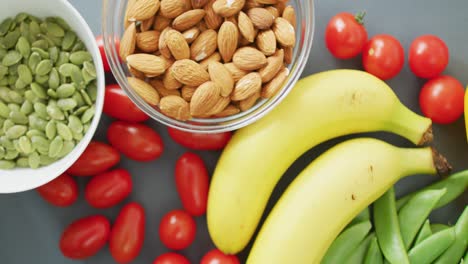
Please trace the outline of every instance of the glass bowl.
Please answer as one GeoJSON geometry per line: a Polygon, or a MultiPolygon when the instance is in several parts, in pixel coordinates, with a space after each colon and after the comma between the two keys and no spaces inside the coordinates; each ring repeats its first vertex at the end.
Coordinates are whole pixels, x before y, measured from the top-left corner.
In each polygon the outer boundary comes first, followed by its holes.
{"type": "Polygon", "coordinates": [[[194,118],[186,122],[177,120],[161,113],[158,109],[151,106],[144,101],[129,85],[126,77],[131,75],[125,63],[120,62],[118,51],[118,40],[120,40],[124,31],[124,16],[128,0],[103,0],[103,6],[102,27],[105,50],[112,71],[117,82],[132,101],[143,111],[153,119],[165,125],[181,130],[190,132],[213,133],[237,130],[254,122],[266,115],[285,98],[294,86],[300,77],[307,62],[311,50],[313,38],[315,21],[315,15],[314,2],[311,0],[290,0],[289,4],[295,8],[297,17],[296,36],[297,41],[294,50],[292,63],[288,65],[290,73],[288,78],[283,85],[284,86],[276,95],[269,99],[261,99],[251,109],[231,116],[220,118],[194,118]]]}

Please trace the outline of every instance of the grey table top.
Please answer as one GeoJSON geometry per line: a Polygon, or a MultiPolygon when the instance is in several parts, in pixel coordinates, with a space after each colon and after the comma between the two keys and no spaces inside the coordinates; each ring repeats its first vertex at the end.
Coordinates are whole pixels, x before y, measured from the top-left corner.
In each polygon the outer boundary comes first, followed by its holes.
{"type": "MultiPolygon", "coordinates": [[[[389,33],[400,39],[406,50],[413,38],[419,35],[429,33],[438,35],[446,41],[451,51],[450,63],[445,72],[454,76],[464,83],[468,83],[468,20],[466,16],[468,1],[464,0],[441,1],[437,0],[362,0],[358,1],[336,0],[318,0],[316,4],[316,30],[312,53],[303,76],[334,68],[361,68],[359,59],[347,61],[336,61],[326,50],[323,38],[325,26],[331,16],[342,11],[356,12],[367,10],[366,25],[370,36],[379,33],[389,33]]],[[[106,210],[97,210],[89,207],[81,194],[78,202],[68,208],[55,208],[46,203],[33,191],[0,196],[0,263],[9,264],[24,264],[28,263],[45,264],[88,263],[113,263],[107,247],[95,256],[83,262],[69,260],[62,256],[57,246],[62,231],[71,221],[84,216],[99,213],[114,219],[122,205],[106,210]]],[[[148,123],[162,135],[166,146],[164,154],[159,160],[149,163],[139,163],[123,158],[120,166],[129,169],[134,179],[134,191],[127,201],[137,201],[142,203],[147,213],[146,237],[143,250],[134,263],[151,263],[156,256],[168,251],[158,239],[158,225],[162,215],[170,210],[181,207],[175,188],[173,174],[175,159],[187,150],[170,141],[164,126],[152,121],[148,123]]],[[[454,124],[447,126],[435,126],[434,131],[436,136],[435,145],[452,163],[456,172],[468,168],[468,146],[466,142],[462,119],[454,124]]],[[[388,81],[403,102],[413,110],[420,113],[418,105],[418,92],[423,82],[413,76],[407,66],[395,79],[388,81]]],[[[189,248],[180,252],[196,263],[199,262],[204,253],[214,247],[207,233],[205,217],[201,217],[197,219],[198,225],[196,240],[189,248]]],[[[289,170],[275,191],[273,201],[277,199],[281,192],[300,170],[327,148],[344,139],[340,138],[323,144],[310,151],[298,160],[289,170]]],[[[88,22],[95,34],[100,34],[101,1],[83,0],[69,0],[82,14],[88,22]]],[[[438,210],[430,217],[435,222],[454,222],[468,201],[465,197],[448,206],[438,210]]],[[[426,176],[414,176],[398,183],[397,194],[408,192],[437,179],[426,176]]],[[[402,146],[410,146],[407,141],[389,134],[369,134],[402,146]]],[[[215,152],[200,153],[212,172],[219,154],[215,152]]],[[[112,120],[104,116],[96,136],[96,140],[105,140],[106,128],[112,120]]],[[[79,179],[80,190],[84,189],[87,179],[79,179]]],[[[247,251],[239,255],[244,259],[247,251]]]]}

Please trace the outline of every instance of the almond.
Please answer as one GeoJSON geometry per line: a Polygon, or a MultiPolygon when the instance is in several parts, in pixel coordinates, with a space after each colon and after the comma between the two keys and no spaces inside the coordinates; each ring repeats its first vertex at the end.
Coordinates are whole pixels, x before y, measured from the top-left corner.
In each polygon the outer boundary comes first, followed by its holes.
{"type": "Polygon", "coordinates": [[[250,9],[260,7],[264,7],[264,5],[260,3],[256,0],[246,0],[245,7],[244,5],[244,10],[246,10],[246,11],[250,9]]]}
{"type": "Polygon", "coordinates": [[[190,10],[191,6],[190,2],[188,2],[185,0],[161,0],[161,4],[160,11],[161,15],[168,18],[175,18],[185,12],[190,10]]]}
{"type": "Polygon", "coordinates": [[[286,2],[282,1],[278,1],[278,3],[274,5],[273,6],[277,9],[280,14],[282,14],[284,11],[286,7],[286,2]]]}
{"type": "Polygon", "coordinates": [[[234,105],[230,104],[232,105],[228,105],[224,110],[219,113],[213,116],[218,118],[231,116],[239,113],[240,111],[240,109],[234,105]]]}
{"type": "Polygon", "coordinates": [[[165,29],[172,23],[172,20],[161,15],[157,15],[154,20],[153,27],[154,30],[162,32],[165,29]]]}
{"type": "Polygon", "coordinates": [[[218,48],[224,62],[226,63],[231,61],[233,56],[236,51],[238,45],[239,35],[237,27],[234,23],[227,21],[222,24],[222,25],[218,33],[218,48]]]}
{"type": "Polygon", "coordinates": [[[139,33],[138,33],[136,37],[136,43],[138,47],[141,51],[150,53],[155,52],[159,49],[159,44],[160,32],[156,31],[147,31],[139,33]]]}
{"type": "Polygon", "coordinates": [[[129,65],[127,64],[128,69],[130,73],[131,73],[133,77],[143,80],[147,77],[145,75],[144,73],[133,68],[129,65]]]}
{"type": "Polygon", "coordinates": [[[285,19],[295,28],[296,28],[296,14],[294,8],[291,6],[287,6],[284,10],[282,16],[285,19]]]}
{"type": "Polygon", "coordinates": [[[238,81],[230,98],[234,101],[240,101],[246,99],[261,90],[261,88],[262,82],[260,74],[256,72],[253,72],[248,74],[238,81]]]}
{"type": "Polygon", "coordinates": [[[218,35],[217,35],[216,31],[210,29],[201,33],[199,37],[195,40],[191,46],[191,50],[190,51],[191,55],[191,59],[197,61],[201,61],[212,55],[216,50],[217,48],[217,39],[218,35]]]}
{"type": "Polygon", "coordinates": [[[190,112],[193,116],[197,117],[201,117],[205,116],[217,105],[219,101],[224,98],[219,95],[220,88],[213,82],[206,82],[197,88],[194,93],[191,100],[190,105],[190,112]]]}
{"type": "Polygon", "coordinates": [[[202,8],[210,1],[208,0],[191,0],[192,7],[196,9],[201,8],[202,8]]]}
{"type": "Polygon", "coordinates": [[[124,17],[124,29],[127,29],[129,25],[135,21],[131,21],[129,16],[129,12],[133,7],[137,0],[128,0],[127,3],[127,4],[124,17]]]}
{"type": "Polygon", "coordinates": [[[170,67],[172,66],[175,61],[174,58],[170,57],[172,58],[167,58],[163,56],[160,56],[160,58],[164,60],[166,64],[166,70],[170,67]]]}
{"type": "Polygon", "coordinates": [[[128,56],[127,59],[128,64],[135,69],[142,72],[149,77],[153,77],[158,76],[162,74],[166,71],[166,64],[164,60],[157,56],[150,54],[139,53],[141,54],[133,54],[128,56]]]}
{"type": "Polygon", "coordinates": [[[185,85],[194,86],[198,86],[208,81],[209,81],[210,77],[207,71],[200,65],[194,61],[186,59],[182,60],[177,60],[171,67],[171,73],[174,78],[181,83],[185,85]]]}
{"type": "Polygon", "coordinates": [[[168,116],[176,119],[182,121],[186,121],[190,119],[191,119],[190,113],[190,109],[189,105],[184,99],[179,96],[174,95],[170,95],[162,98],[160,102],[159,109],[160,107],[161,112],[168,116]]]}
{"type": "Polygon", "coordinates": [[[254,42],[255,36],[255,31],[254,26],[252,22],[248,16],[243,12],[242,11],[239,13],[238,20],[238,27],[240,32],[245,39],[251,43],[254,42]]]}
{"type": "Polygon", "coordinates": [[[293,60],[293,47],[285,47],[284,50],[284,60],[286,64],[291,64],[293,60]]]}
{"type": "Polygon", "coordinates": [[[157,79],[152,79],[150,82],[151,86],[156,89],[161,97],[163,97],[171,95],[179,96],[180,98],[180,91],[176,89],[177,90],[170,90],[165,88],[163,83],[161,80],[157,79]]]}
{"type": "Polygon", "coordinates": [[[263,87],[261,95],[264,98],[270,98],[277,94],[278,91],[280,91],[288,77],[289,73],[289,69],[287,68],[283,68],[277,75],[276,77],[263,87]]]}
{"type": "Polygon", "coordinates": [[[210,111],[208,111],[204,117],[207,117],[215,115],[221,112],[228,106],[231,101],[229,97],[221,97],[218,101],[212,108],[210,111]]]}
{"type": "Polygon", "coordinates": [[[183,86],[181,89],[181,96],[185,101],[190,102],[192,97],[194,93],[197,88],[198,87],[183,86]]]}
{"type": "Polygon", "coordinates": [[[130,55],[134,53],[136,45],[136,27],[135,23],[131,23],[127,28],[124,33],[120,41],[119,54],[122,61],[126,62],[126,58],[130,55]]]}
{"type": "Polygon", "coordinates": [[[273,24],[275,20],[274,16],[264,8],[253,8],[249,10],[248,9],[247,14],[251,20],[255,27],[261,30],[269,29],[273,24]]]}
{"type": "Polygon", "coordinates": [[[160,7],[160,1],[158,0],[138,0],[136,1],[130,5],[130,9],[128,11],[127,16],[130,21],[143,21],[149,19],[156,14],[160,7]]]}
{"type": "Polygon", "coordinates": [[[235,15],[241,11],[244,6],[245,2],[245,0],[216,0],[213,5],[213,10],[219,15],[223,17],[230,17],[235,15]]]}
{"type": "Polygon", "coordinates": [[[224,65],[219,62],[211,62],[208,67],[208,69],[209,75],[212,81],[217,84],[220,88],[220,92],[221,96],[226,97],[230,95],[234,87],[234,81],[231,74],[224,66],[224,65]]]}
{"type": "Polygon", "coordinates": [[[233,78],[234,82],[236,82],[240,80],[243,77],[249,73],[250,72],[246,71],[240,69],[233,63],[227,63],[229,64],[224,64],[225,68],[230,72],[233,78]]]}
{"type": "Polygon", "coordinates": [[[162,79],[165,88],[169,90],[174,90],[178,89],[184,85],[181,83],[176,79],[174,77],[172,73],[172,69],[174,65],[173,65],[167,69],[166,72],[163,77],[163,81],[162,79]]]}
{"type": "Polygon", "coordinates": [[[144,81],[137,78],[131,77],[127,77],[128,82],[129,84],[140,97],[147,103],[152,106],[157,106],[160,100],[160,98],[158,92],[149,84],[144,81]]]}
{"type": "Polygon", "coordinates": [[[148,19],[141,22],[140,27],[140,31],[143,32],[151,30],[152,26],[153,27],[155,16],[152,16],[152,17],[148,19]]]}
{"type": "Polygon", "coordinates": [[[186,59],[190,58],[190,50],[189,46],[184,37],[179,31],[174,30],[170,30],[166,33],[165,37],[165,41],[167,46],[176,60],[186,59]]]}
{"type": "Polygon", "coordinates": [[[275,55],[267,58],[267,65],[259,71],[263,83],[266,83],[272,80],[282,68],[283,67],[284,57],[284,50],[280,49],[282,50],[277,51],[275,55]]]}
{"type": "Polygon", "coordinates": [[[159,50],[161,53],[161,55],[168,59],[172,57],[171,51],[169,49],[167,45],[166,38],[166,34],[172,29],[168,27],[162,31],[160,35],[159,42],[159,50]]]}
{"type": "Polygon", "coordinates": [[[222,17],[215,13],[215,12],[213,9],[213,5],[216,0],[211,0],[205,5],[204,9],[206,13],[204,20],[206,23],[207,27],[211,29],[216,30],[220,27],[223,22],[223,21],[222,17]]]}
{"type": "Polygon", "coordinates": [[[182,33],[182,34],[187,42],[189,44],[190,44],[196,40],[200,34],[200,29],[196,27],[194,27],[192,28],[187,30],[182,33]]]}
{"type": "Polygon", "coordinates": [[[248,71],[251,71],[259,69],[265,66],[267,62],[267,60],[264,54],[258,50],[254,48],[250,47],[244,47],[236,51],[233,57],[233,63],[240,69],[248,71]]]}
{"type": "Polygon", "coordinates": [[[175,30],[182,31],[188,30],[197,24],[203,19],[205,15],[205,11],[202,9],[194,9],[186,12],[182,14],[175,18],[172,24],[172,26],[175,30]]]}
{"type": "Polygon", "coordinates": [[[267,56],[273,55],[276,51],[277,47],[276,37],[273,31],[271,30],[261,31],[257,36],[256,43],[259,50],[261,51],[267,56]]]}
{"type": "Polygon", "coordinates": [[[203,32],[211,28],[207,28],[209,27],[207,26],[205,21],[201,21],[198,25],[198,27],[200,30],[200,32],[203,32]]]}
{"type": "Polygon", "coordinates": [[[257,91],[252,95],[245,99],[239,102],[239,106],[240,110],[245,111],[246,111],[253,107],[260,97],[260,91],[257,91]]]}
{"type": "Polygon", "coordinates": [[[278,17],[280,18],[276,18],[273,28],[277,41],[283,46],[286,47],[292,47],[294,46],[296,41],[295,30],[293,26],[284,18],[278,17]]]}
{"type": "Polygon", "coordinates": [[[278,9],[273,6],[272,6],[265,7],[266,10],[272,14],[275,19],[280,16],[278,9]]]}
{"type": "Polygon", "coordinates": [[[206,70],[208,70],[208,65],[212,62],[219,62],[221,61],[221,57],[219,53],[217,52],[215,52],[209,57],[200,62],[200,66],[201,66],[206,70]]]}
{"type": "Polygon", "coordinates": [[[256,0],[258,3],[268,5],[273,5],[277,3],[279,1],[277,0],[256,0]]]}

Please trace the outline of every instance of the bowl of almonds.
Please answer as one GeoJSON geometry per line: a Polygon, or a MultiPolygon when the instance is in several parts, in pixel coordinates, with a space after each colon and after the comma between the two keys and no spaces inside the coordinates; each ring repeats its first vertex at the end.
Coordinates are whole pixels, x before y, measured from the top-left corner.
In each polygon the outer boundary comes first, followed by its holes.
{"type": "Polygon", "coordinates": [[[103,32],[106,53],[116,80],[135,104],[154,119],[166,125],[186,131],[210,133],[235,130],[252,123],[265,115],[284,99],[300,77],[310,53],[314,28],[314,1],[305,0],[104,0],[103,17],[103,32]]]}

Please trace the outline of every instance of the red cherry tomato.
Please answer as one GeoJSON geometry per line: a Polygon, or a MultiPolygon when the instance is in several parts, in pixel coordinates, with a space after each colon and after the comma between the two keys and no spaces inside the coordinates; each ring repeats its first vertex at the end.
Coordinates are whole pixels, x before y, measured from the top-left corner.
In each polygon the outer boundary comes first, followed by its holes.
{"type": "Polygon", "coordinates": [[[203,161],[198,155],[188,152],[181,156],[176,163],[175,170],[175,175],[177,190],[178,192],[185,210],[189,213],[195,216],[203,215],[206,211],[209,186],[209,178],[207,170],[203,161]]]}
{"type": "Polygon", "coordinates": [[[159,226],[159,233],[160,239],[164,245],[170,249],[175,250],[179,250],[187,248],[190,244],[194,241],[196,232],[196,224],[193,218],[189,214],[184,211],[180,210],[173,210],[168,213],[163,217],[159,226]]]}
{"type": "Polygon", "coordinates": [[[95,141],[92,141],[85,150],[80,157],[67,171],[70,174],[74,176],[92,176],[105,171],[109,169],[115,165],[120,162],[120,156],[117,150],[107,144],[95,141]]]}
{"type": "Polygon", "coordinates": [[[355,16],[349,13],[339,13],[332,18],[327,25],[325,35],[326,45],[331,54],[337,58],[343,59],[347,59],[355,57],[361,53],[368,37],[367,32],[363,24],[363,14],[359,14],[355,16]]]}
{"type": "Polygon", "coordinates": [[[71,205],[77,200],[79,193],[78,186],[76,182],[72,177],[67,174],[62,174],[62,175],[53,180],[46,184],[37,188],[36,190],[42,198],[51,204],[60,207],[66,207],[71,205]]]}
{"type": "Polygon", "coordinates": [[[449,124],[454,122],[460,118],[464,110],[464,86],[456,79],[449,76],[440,76],[426,83],[421,90],[419,100],[421,109],[424,115],[432,119],[433,122],[441,124],[449,124]]]}
{"type": "Polygon", "coordinates": [[[92,256],[105,246],[109,238],[110,230],[110,222],[106,217],[97,215],[98,216],[90,216],[75,221],[68,226],[62,234],[59,246],[62,253],[65,256],[72,259],[84,259],[92,256]]]}
{"type": "MultiPolygon", "coordinates": [[[[96,42],[98,46],[100,52],[101,58],[103,62],[104,71],[106,72],[110,72],[111,71],[109,63],[106,55],[104,46],[103,37],[100,35],[96,37],[96,42]]],[[[119,43],[117,39],[116,42],[116,49],[119,50],[119,43]]]]}
{"type": "Polygon", "coordinates": [[[383,80],[391,79],[399,73],[403,67],[404,63],[404,50],[401,44],[397,39],[389,35],[383,34],[381,35],[377,35],[371,38],[367,43],[364,48],[362,57],[363,65],[366,71],[383,80]]]}
{"type": "Polygon", "coordinates": [[[190,262],[188,259],[181,255],[176,253],[165,253],[156,258],[153,262],[153,264],[190,264],[190,262]]]}
{"type": "Polygon", "coordinates": [[[220,150],[224,148],[227,144],[232,136],[232,132],[216,133],[212,134],[200,133],[194,133],[182,131],[168,126],[168,131],[171,138],[176,142],[184,147],[196,150],[220,150]]]}
{"type": "Polygon", "coordinates": [[[131,176],[128,171],[121,169],[118,169],[111,171],[97,175],[90,180],[86,187],[85,192],[85,197],[90,205],[96,208],[108,208],[116,205],[126,198],[131,193],[132,189],[132,181],[131,176]]]}
{"type": "Polygon", "coordinates": [[[124,206],[121,210],[117,218],[111,231],[109,246],[111,254],[115,261],[119,263],[128,263],[135,259],[139,254],[143,245],[145,233],[145,213],[143,207],[137,203],[133,202],[124,206]]]}
{"type": "Polygon", "coordinates": [[[104,102],[103,111],[109,116],[120,120],[132,122],[142,122],[148,120],[149,116],[147,115],[134,104],[127,96],[118,84],[107,85],[105,91],[105,98],[104,102]]]}
{"type": "Polygon", "coordinates": [[[424,35],[415,39],[412,43],[410,47],[409,54],[409,64],[412,71],[416,76],[423,78],[433,78],[439,76],[445,69],[449,62],[449,50],[447,46],[444,41],[436,36],[432,35],[424,35]]]}
{"type": "Polygon", "coordinates": [[[143,124],[125,122],[121,121],[115,121],[108,127],[107,136],[109,143],[129,158],[138,161],[151,161],[160,157],[163,151],[164,145],[162,140],[158,133],[151,128],[143,124]]]}
{"type": "Polygon", "coordinates": [[[201,264],[240,264],[240,262],[236,256],[234,255],[227,255],[223,253],[219,250],[215,249],[208,252],[208,253],[204,255],[201,261],[201,264]]]}

